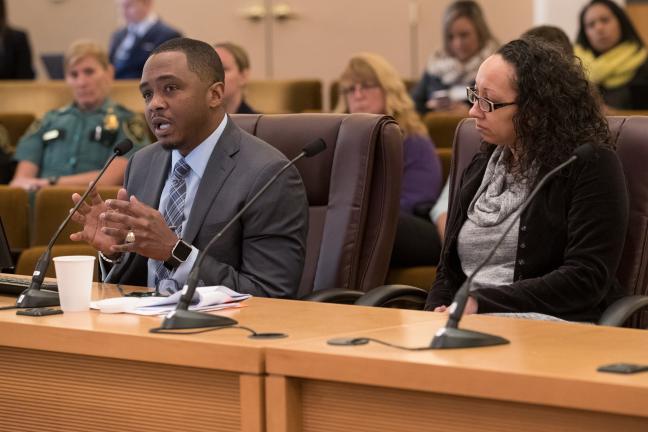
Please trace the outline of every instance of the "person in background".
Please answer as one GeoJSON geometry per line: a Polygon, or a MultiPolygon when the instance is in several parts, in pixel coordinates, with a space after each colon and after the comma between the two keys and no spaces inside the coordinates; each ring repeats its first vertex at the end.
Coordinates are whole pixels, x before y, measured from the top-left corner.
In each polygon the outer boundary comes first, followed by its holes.
{"type": "MultiPolygon", "coordinates": [[[[48,112],[41,121],[36,121],[18,143],[14,158],[19,162],[10,185],[33,191],[49,185],[86,185],[93,180],[112,153],[114,144],[126,138],[133,140],[134,148],[127,156],[149,142],[145,123],[139,116],[113,101],[108,97],[113,77],[113,68],[109,63],[106,51],[93,41],[77,41],[69,47],[65,55],[64,62],[66,81],[72,91],[74,102],[67,106],[48,112]]],[[[99,185],[118,185],[122,183],[127,161],[127,157],[118,157],[110,166],[100,181],[99,185]]]]}
{"type": "Polygon", "coordinates": [[[576,56],[580,58],[589,78],[599,89],[607,106],[618,109],[648,109],[648,51],[629,18],[620,6],[610,0],[592,0],[582,10],[580,17],[580,26],[574,49],[576,56]]]}
{"type": "Polygon", "coordinates": [[[441,244],[443,244],[445,237],[445,232],[449,202],[449,178],[444,185],[442,191],[433,207],[430,209],[429,216],[430,220],[435,224],[441,244]]]}
{"type": "Polygon", "coordinates": [[[215,49],[222,61],[225,73],[225,87],[224,100],[226,112],[232,114],[236,113],[241,114],[256,114],[257,112],[245,101],[244,92],[249,79],[250,71],[250,65],[249,58],[245,50],[241,46],[228,42],[223,42],[214,44],[215,49]]]}
{"type": "Polygon", "coordinates": [[[408,266],[413,265],[436,264],[440,248],[440,242],[434,226],[425,219],[414,216],[414,209],[418,204],[435,202],[440,191],[442,179],[441,164],[434,145],[414,108],[414,105],[397,71],[381,56],[371,53],[361,53],[352,57],[340,78],[340,90],[337,110],[341,112],[383,114],[393,116],[401,128],[404,138],[403,146],[404,168],[400,202],[401,214],[392,261],[394,265],[408,266]]]}
{"type": "Polygon", "coordinates": [[[469,100],[473,103],[470,113],[484,144],[464,171],[447,220],[446,237],[435,281],[428,295],[426,309],[444,313],[468,275],[473,277],[465,313],[506,313],[540,318],[595,322],[606,307],[620,296],[621,288],[615,276],[621,258],[628,221],[628,198],[622,167],[614,149],[607,121],[601,110],[596,90],[587,79],[581,66],[554,45],[535,38],[511,41],[482,63],[477,75],[475,88],[468,89],[469,100]],[[520,215],[521,207],[534,188],[549,171],[568,159],[578,147],[589,149],[592,157],[580,157],[549,180],[520,215]],[[515,224],[491,259],[478,272],[474,273],[513,220],[515,224]]]}
{"type": "Polygon", "coordinates": [[[541,39],[549,43],[555,44],[557,48],[564,52],[566,55],[573,56],[574,50],[570,40],[566,33],[558,27],[549,25],[539,25],[528,30],[521,35],[521,39],[532,37],[541,39]]]}
{"type": "Polygon", "coordinates": [[[443,49],[429,58],[426,69],[419,82],[412,91],[412,97],[420,114],[424,114],[429,111],[455,111],[460,114],[467,114],[468,108],[466,101],[465,87],[473,83],[480,64],[497,49],[498,43],[493,36],[487,24],[481,9],[475,1],[454,1],[446,10],[443,17],[443,49]]]}
{"type": "Polygon", "coordinates": [[[179,31],[169,26],[159,19],[153,8],[153,0],[117,0],[123,16],[126,26],[113,33],[110,41],[109,52],[109,60],[115,66],[115,79],[139,79],[145,62],[152,50],[167,40],[182,36],[179,31]]]}
{"type": "Polygon", "coordinates": [[[0,0],[0,79],[9,80],[34,79],[35,75],[32,65],[32,54],[29,39],[27,33],[21,30],[15,29],[8,25],[7,14],[5,0],[0,0]]]}

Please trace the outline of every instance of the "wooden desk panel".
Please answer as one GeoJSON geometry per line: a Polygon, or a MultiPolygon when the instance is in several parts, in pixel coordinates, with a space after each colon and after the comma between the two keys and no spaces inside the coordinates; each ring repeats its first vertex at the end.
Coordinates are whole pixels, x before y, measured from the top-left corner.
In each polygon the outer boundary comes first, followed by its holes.
{"type": "MultiPolygon", "coordinates": [[[[374,430],[487,430],[612,430],[648,430],[648,373],[626,376],[597,373],[596,368],[603,364],[618,362],[648,363],[648,333],[640,330],[606,328],[586,325],[553,323],[480,316],[472,316],[463,323],[466,327],[500,335],[512,340],[510,345],[474,349],[407,352],[372,343],[364,346],[336,347],[326,345],[326,337],[267,349],[267,431],[374,430]]],[[[410,346],[428,345],[435,331],[446,321],[444,316],[430,314],[438,318],[434,322],[416,323],[354,334],[410,346]]]]}
{"type": "MultiPolygon", "coordinates": [[[[193,335],[172,335],[150,334],[148,330],[159,325],[161,318],[121,314],[104,314],[94,311],[39,317],[16,316],[15,310],[0,311],[0,423],[0,430],[180,430],[225,430],[262,431],[265,427],[265,348],[311,339],[410,324],[433,319],[433,314],[370,308],[352,308],[340,305],[254,298],[245,302],[247,307],[220,312],[259,332],[276,331],[288,333],[289,338],[278,340],[252,340],[244,330],[228,329],[193,335]],[[22,416],[27,408],[35,413],[27,422],[22,416]]],[[[93,298],[98,299],[120,295],[113,285],[95,284],[93,298]]],[[[0,305],[12,305],[16,298],[0,297],[0,305]]]]}
{"type": "Polygon", "coordinates": [[[0,429],[29,431],[48,430],[80,431],[192,431],[201,430],[228,431],[241,430],[240,375],[232,372],[149,363],[8,347],[0,347],[0,429]]]}

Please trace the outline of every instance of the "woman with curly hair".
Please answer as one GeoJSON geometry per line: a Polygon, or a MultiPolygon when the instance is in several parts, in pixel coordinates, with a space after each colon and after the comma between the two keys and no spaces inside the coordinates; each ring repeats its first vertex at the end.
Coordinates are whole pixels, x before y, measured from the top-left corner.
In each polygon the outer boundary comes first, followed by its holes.
{"type": "Polygon", "coordinates": [[[581,59],[591,81],[598,86],[606,105],[619,109],[648,109],[648,51],[624,10],[612,0],[592,0],[582,10],[580,17],[580,26],[575,47],[575,55],[581,59]]]}
{"type": "Polygon", "coordinates": [[[435,202],[440,192],[442,177],[441,164],[433,144],[424,125],[415,111],[413,103],[399,74],[383,57],[372,53],[361,53],[352,57],[339,80],[341,89],[336,109],[342,112],[384,114],[393,116],[401,128],[404,138],[403,146],[404,168],[400,202],[401,214],[392,261],[394,265],[417,265],[436,264],[440,251],[440,240],[436,229],[432,223],[412,215],[417,204],[435,202]]]}
{"type": "Polygon", "coordinates": [[[628,198],[622,168],[613,147],[607,122],[600,109],[595,92],[578,64],[552,45],[534,38],[511,41],[483,63],[477,75],[475,88],[468,88],[468,95],[473,104],[470,111],[483,142],[482,148],[463,172],[458,196],[451,206],[446,229],[446,240],[436,278],[427,300],[426,310],[444,311],[468,275],[472,274],[515,216],[532,189],[548,171],[568,159],[575,149],[584,144],[592,145],[593,154],[591,158],[577,160],[549,179],[532,201],[489,262],[474,277],[465,313],[529,313],[580,321],[596,321],[608,303],[621,295],[615,275],[622,251],[628,218],[628,198]]]}
{"type": "Polygon", "coordinates": [[[453,111],[463,114],[467,112],[466,96],[464,90],[465,86],[473,84],[479,66],[487,57],[494,53],[499,45],[488,27],[481,8],[475,1],[469,0],[454,1],[446,10],[443,17],[443,49],[431,56],[419,82],[412,92],[417,111],[421,114],[431,111],[453,111]]]}

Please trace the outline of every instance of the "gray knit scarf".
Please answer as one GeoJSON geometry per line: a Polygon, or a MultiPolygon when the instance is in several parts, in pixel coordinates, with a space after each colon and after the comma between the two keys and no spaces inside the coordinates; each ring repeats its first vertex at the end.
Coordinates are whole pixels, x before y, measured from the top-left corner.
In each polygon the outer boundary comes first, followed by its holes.
{"type": "Polygon", "coordinates": [[[501,145],[495,149],[488,162],[482,182],[469,207],[467,216],[472,222],[481,227],[493,226],[499,224],[519,208],[529,194],[529,182],[514,179],[513,175],[506,170],[506,161],[513,156],[509,148],[501,145]]]}

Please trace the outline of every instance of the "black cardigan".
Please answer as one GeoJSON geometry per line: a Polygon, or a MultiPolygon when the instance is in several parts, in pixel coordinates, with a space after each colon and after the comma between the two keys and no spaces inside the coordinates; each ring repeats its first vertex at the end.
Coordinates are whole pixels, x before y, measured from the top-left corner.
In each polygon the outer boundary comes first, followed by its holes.
{"type": "MultiPolygon", "coordinates": [[[[483,288],[470,293],[478,301],[478,312],[538,312],[576,321],[596,321],[607,305],[621,295],[621,289],[615,275],[624,244],[628,220],[628,197],[622,168],[614,150],[599,147],[589,161],[578,160],[547,182],[521,216],[513,284],[491,288],[483,288]]],[[[467,209],[482,180],[486,166],[495,146],[489,146],[486,151],[477,153],[462,176],[458,201],[451,206],[446,231],[446,239],[435,281],[427,298],[426,309],[430,310],[441,305],[449,305],[466,277],[462,270],[457,251],[458,234],[467,217],[467,209]]]]}

